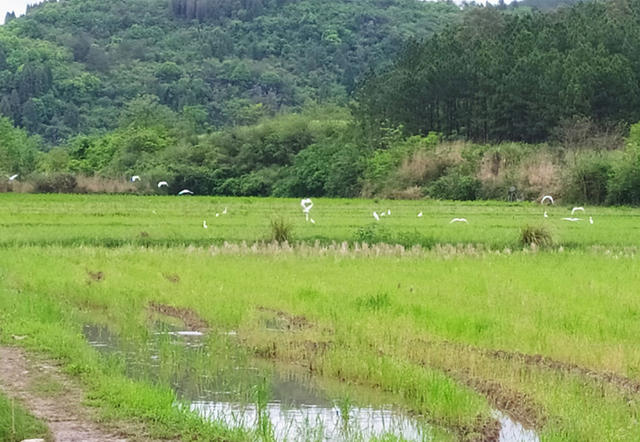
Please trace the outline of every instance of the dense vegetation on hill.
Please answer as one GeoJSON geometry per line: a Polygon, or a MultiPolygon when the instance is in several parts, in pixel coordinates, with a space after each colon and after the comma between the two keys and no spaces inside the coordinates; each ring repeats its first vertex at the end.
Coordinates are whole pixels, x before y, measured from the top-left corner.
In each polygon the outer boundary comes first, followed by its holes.
{"type": "Polygon", "coordinates": [[[587,2],[573,7],[561,8],[553,13],[504,14],[492,8],[479,8],[466,15],[463,24],[451,28],[424,42],[408,46],[393,67],[370,79],[359,95],[362,114],[374,128],[382,122],[393,126],[403,125],[405,133],[413,134],[433,131],[485,141],[517,140],[535,142],[547,140],[555,128],[565,120],[578,116],[589,117],[602,127],[638,121],[640,116],[640,2],[636,0],[615,0],[606,2],[587,2]]]}
{"type": "Polygon", "coordinates": [[[130,101],[141,95],[151,95],[175,112],[188,114],[202,126],[220,127],[224,125],[252,123],[279,110],[296,109],[307,102],[330,101],[345,103],[356,82],[367,70],[390,63],[407,38],[424,38],[455,20],[460,10],[452,4],[401,0],[324,1],[308,0],[207,0],[64,0],[46,2],[30,9],[27,15],[11,21],[0,29],[0,112],[33,134],[41,134],[48,143],[55,144],[75,134],[116,128],[119,111],[130,101]]]}
{"type": "Polygon", "coordinates": [[[0,114],[0,173],[20,175],[20,182],[0,183],[0,190],[29,191],[122,191],[173,193],[187,187],[198,194],[302,196],[378,196],[404,198],[535,198],[544,192],[576,202],[640,204],[640,129],[627,136],[629,126],[640,119],[640,0],[582,3],[549,13],[534,12],[528,7],[468,7],[461,10],[450,4],[425,4],[407,0],[328,1],[284,1],[194,2],[190,0],[96,1],[66,0],[42,4],[0,29],[0,114]],[[139,183],[125,183],[133,174],[143,177],[139,183]],[[157,181],[168,180],[169,188],[157,189],[157,181]]]}

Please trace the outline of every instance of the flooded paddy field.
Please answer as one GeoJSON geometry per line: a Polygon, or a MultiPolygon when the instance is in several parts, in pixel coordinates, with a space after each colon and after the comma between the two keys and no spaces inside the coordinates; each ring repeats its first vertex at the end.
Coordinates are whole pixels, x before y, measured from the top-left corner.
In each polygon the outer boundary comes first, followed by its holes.
{"type": "MultiPolygon", "coordinates": [[[[408,213],[418,208],[418,202],[381,202],[400,218],[386,226],[388,236],[413,229],[441,240],[420,247],[349,242],[347,232],[358,232],[358,215],[349,215],[341,228],[337,213],[364,210],[369,201],[330,201],[332,226],[317,237],[292,200],[252,201],[268,219],[270,210],[289,210],[302,219],[294,230],[302,242],[280,244],[257,242],[269,229],[247,213],[246,227],[238,219],[238,241],[220,241],[202,236],[215,229],[215,218],[181,239],[166,226],[143,215],[129,219],[126,231],[104,225],[69,226],[69,212],[108,213],[138,201],[147,211],[172,211],[176,227],[181,209],[186,230],[197,218],[184,206],[171,207],[159,198],[90,199],[91,209],[68,197],[52,197],[44,228],[31,217],[33,237],[17,220],[37,206],[7,199],[18,212],[5,216],[0,232],[0,338],[3,344],[16,345],[54,360],[85,387],[88,401],[106,421],[131,420],[144,423],[150,439],[223,440],[483,440],[506,441],[570,440],[637,440],[640,436],[640,349],[637,345],[640,276],[631,222],[640,212],[620,209],[620,229],[609,243],[599,240],[605,229],[597,224],[557,224],[557,245],[539,250],[508,243],[483,242],[483,229],[464,231],[474,224],[435,228],[417,227],[408,213]],[[144,244],[127,233],[144,231],[164,244],[144,244]],[[446,241],[458,231],[474,241],[446,241]]],[[[522,217],[538,215],[539,206],[430,204],[433,219],[451,211],[472,213],[505,238],[517,237],[522,217]]],[[[229,216],[246,201],[239,199],[212,200],[219,214],[226,206],[229,216]]],[[[617,217],[614,209],[599,209],[597,220],[617,217]]],[[[233,230],[228,218],[215,235],[233,230]]],[[[180,204],[209,205],[205,199],[180,204]]]]}

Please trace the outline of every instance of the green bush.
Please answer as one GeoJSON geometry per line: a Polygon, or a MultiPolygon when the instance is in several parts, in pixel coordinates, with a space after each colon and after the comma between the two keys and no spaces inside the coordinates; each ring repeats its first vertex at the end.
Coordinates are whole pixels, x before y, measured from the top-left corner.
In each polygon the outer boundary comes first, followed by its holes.
{"type": "Polygon", "coordinates": [[[271,230],[271,240],[279,243],[290,242],[292,241],[293,225],[287,220],[281,217],[272,219],[270,224],[271,230]]]}
{"type": "Polygon", "coordinates": [[[455,169],[434,181],[428,188],[428,194],[433,198],[455,200],[476,200],[480,190],[480,181],[471,175],[465,174],[459,169],[455,169]]]}
{"type": "Polygon", "coordinates": [[[566,176],[566,182],[565,186],[566,190],[565,197],[566,201],[594,204],[602,204],[607,200],[608,184],[613,165],[611,155],[597,152],[592,152],[588,153],[583,153],[578,156],[574,165],[570,167],[566,176]]]}

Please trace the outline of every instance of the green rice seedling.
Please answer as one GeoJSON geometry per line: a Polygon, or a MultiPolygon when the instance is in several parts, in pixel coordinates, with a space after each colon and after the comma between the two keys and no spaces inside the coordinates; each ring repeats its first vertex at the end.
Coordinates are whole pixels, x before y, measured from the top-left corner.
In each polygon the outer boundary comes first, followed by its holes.
{"type": "Polygon", "coordinates": [[[271,229],[271,233],[270,240],[279,243],[291,243],[293,238],[293,225],[283,217],[272,219],[270,225],[271,229]]]}

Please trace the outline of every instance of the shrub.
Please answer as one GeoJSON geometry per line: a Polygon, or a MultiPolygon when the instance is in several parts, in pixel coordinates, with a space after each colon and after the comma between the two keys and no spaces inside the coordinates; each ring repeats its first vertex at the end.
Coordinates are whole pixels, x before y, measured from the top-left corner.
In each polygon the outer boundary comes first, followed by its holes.
{"type": "Polygon", "coordinates": [[[281,217],[280,218],[272,219],[270,224],[271,228],[271,240],[280,243],[291,242],[292,238],[292,234],[293,228],[292,224],[288,221],[281,217]]]}
{"type": "Polygon", "coordinates": [[[527,225],[522,227],[520,237],[520,242],[522,246],[548,247],[552,245],[553,241],[551,233],[546,226],[537,226],[527,225]]]}
{"type": "Polygon", "coordinates": [[[43,175],[35,178],[34,183],[35,191],[39,193],[74,193],[77,189],[77,181],[74,175],[67,173],[56,173],[49,175],[43,175]]]}
{"type": "Polygon", "coordinates": [[[454,170],[436,180],[433,184],[428,187],[428,193],[431,197],[439,199],[462,200],[476,200],[480,187],[480,182],[473,176],[465,174],[459,168],[454,170]]]}
{"type": "Polygon", "coordinates": [[[599,204],[603,204],[607,197],[607,187],[613,164],[611,157],[603,153],[581,153],[576,159],[575,163],[569,169],[566,178],[566,188],[565,199],[569,201],[584,203],[599,204]]]}

